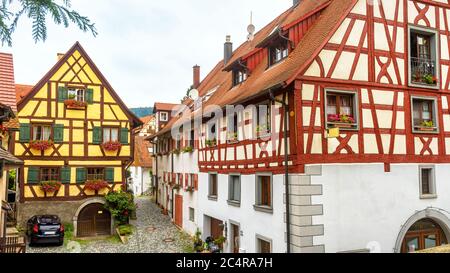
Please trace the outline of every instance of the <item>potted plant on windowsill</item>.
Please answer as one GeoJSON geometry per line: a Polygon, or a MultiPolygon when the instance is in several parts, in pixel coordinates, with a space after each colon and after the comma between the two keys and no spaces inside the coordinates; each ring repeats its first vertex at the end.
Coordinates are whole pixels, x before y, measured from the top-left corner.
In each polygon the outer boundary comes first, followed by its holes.
{"type": "Polygon", "coordinates": [[[122,144],[120,142],[116,141],[109,141],[102,144],[102,147],[105,151],[112,152],[118,151],[122,146],[122,144]]]}
{"type": "Polygon", "coordinates": [[[193,147],[189,146],[187,148],[186,146],[183,150],[184,153],[193,153],[193,147]]]}
{"type": "Polygon", "coordinates": [[[205,143],[207,147],[213,147],[217,145],[217,140],[215,139],[211,140],[206,140],[205,143]]]}
{"type": "Polygon", "coordinates": [[[54,143],[50,140],[35,140],[30,143],[30,148],[35,150],[42,151],[48,150],[53,144],[54,143]]]}
{"type": "Polygon", "coordinates": [[[425,75],[424,75],[422,79],[423,83],[430,85],[436,85],[437,83],[437,77],[431,74],[427,74],[425,75]]]}
{"type": "Polygon", "coordinates": [[[51,194],[59,191],[62,185],[62,183],[61,182],[51,181],[43,181],[39,183],[40,188],[43,192],[47,194],[51,194]]]}
{"type": "Polygon", "coordinates": [[[171,152],[175,155],[179,155],[180,154],[180,150],[179,149],[175,149],[171,152]]]}
{"type": "Polygon", "coordinates": [[[427,132],[432,132],[436,130],[436,128],[433,121],[423,121],[421,125],[422,126],[420,126],[416,128],[420,131],[427,132]]]}
{"type": "Polygon", "coordinates": [[[172,188],[175,190],[177,190],[181,189],[181,186],[178,184],[173,184],[172,188]]]}
{"type": "Polygon", "coordinates": [[[239,142],[238,139],[238,133],[236,132],[230,132],[228,135],[227,143],[228,142],[230,144],[238,143],[239,142]]]}
{"type": "Polygon", "coordinates": [[[192,192],[190,193],[194,192],[195,188],[193,186],[189,186],[185,188],[186,193],[187,192],[192,192]]]}
{"type": "Polygon", "coordinates": [[[258,125],[256,128],[256,133],[258,137],[262,137],[266,136],[270,134],[270,128],[266,125],[258,125]]]}

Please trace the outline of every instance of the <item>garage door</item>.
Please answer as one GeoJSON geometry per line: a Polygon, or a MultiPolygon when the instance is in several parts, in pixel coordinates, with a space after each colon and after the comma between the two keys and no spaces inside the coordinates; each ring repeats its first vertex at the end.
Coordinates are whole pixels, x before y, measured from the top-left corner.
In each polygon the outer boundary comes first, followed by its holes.
{"type": "Polygon", "coordinates": [[[77,237],[90,237],[111,235],[111,215],[109,211],[105,209],[103,204],[91,204],[82,209],[78,217],[77,228],[77,237]]]}

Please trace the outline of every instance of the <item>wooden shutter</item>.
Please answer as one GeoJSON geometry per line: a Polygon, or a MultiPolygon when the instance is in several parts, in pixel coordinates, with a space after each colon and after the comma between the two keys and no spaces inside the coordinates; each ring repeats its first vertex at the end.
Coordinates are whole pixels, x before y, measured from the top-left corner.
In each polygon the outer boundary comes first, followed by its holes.
{"type": "Polygon", "coordinates": [[[186,173],[185,176],[185,187],[188,187],[189,185],[189,174],[186,173]]]}
{"type": "Polygon", "coordinates": [[[128,128],[121,128],[120,135],[120,140],[121,144],[129,144],[129,135],[128,137],[129,133],[128,128]]]}
{"type": "Polygon", "coordinates": [[[39,182],[39,175],[40,169],[36,167],[29,167],[28,170],[28,178],[27,180],[28,184],[35,184],[39,182]]]}
{"type": "Polygon", "coordinates": [[[60,124],[55,124],[54,127],[54,132],[53,139],[54,143],[62,143],[64,139],[64,125],[60,124]]]}
{"type": "Polygon", "coordinates": [[[112,183],[116,182],[114,180],[114,168],[106,168],[105,171],[105,180],[108,182],[112,183]]]}
{"type": "Polygon", "coordinates": [[[100,127],[94,127],[93,130],[93,144],[101,144],[102,142],[102,128],[100,127]]]}
{"type": "Polygon", "coordinates": [[[22,143],[29,142],[30,140],[31,128],[30,124],[20,124],[19,139],[20,142],[22,143]]]}
{"type": "Polygon", "coordinates": [[[86,92],[86,102],[89,104],[93,104],[93,89],[87,89],[86,92]]]}
{"type": "Polygon", "coordinates": [[[58,87],[58,100],[59,102],[63,102],[68,99],[68,89],[65,87],[58,87]]]}
{"type": "Polygon", "coordinates": [[[70,184],[71,180],[71,168],[69,167],[65,167],[61,168],[61,182],[64,184],[70,184]]]}
{"type": "Polygon", "coordinates": [[[198,174],[195,174],[194,177],[194,186],[196,191],[198,191],[198,174]]]}
{"type": "Polygon", "coordinates": [[[76,171],[76,182],[79,183],[84,183],[86,182],[87,174],[87,170],[84,168],[77,168],[76,171]]]}

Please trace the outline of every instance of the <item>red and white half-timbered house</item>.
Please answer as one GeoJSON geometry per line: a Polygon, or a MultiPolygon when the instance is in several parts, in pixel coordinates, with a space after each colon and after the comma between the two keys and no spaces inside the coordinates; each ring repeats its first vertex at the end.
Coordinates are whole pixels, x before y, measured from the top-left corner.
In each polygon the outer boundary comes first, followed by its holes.
{"type": "MultiPolygon", "coordinates": [[[[199,87],[200,99],[191,105],[193,109],[202,101],[203,124],[194,130],[194,153],[198,158],[199,172],[195,222],[205,237],[227,237],[224,247],[226,252],[287,252],[325,252],[408,252],[447,243],[450,238],[450,204],[446,198],[450,193],[450,184],[445,180],[450,174],[450,96],[448,92],[450,83],[450,3],[446,0],[304,0],[295,2],[292,7],[258,32],[233,52],[231,42],[226,41],[224,60],[200,83],[209,88],[199,87]],[[285,155],[287,151],[289,186],[285,187],[285,155]],[[235,106],[235,112],[226,116],[228,106],[235,106]],[[287,150],[283,139],[287,139],[287,150]]],[[[158,135],[167,134],[176,124],[176,117],[158,135]]]]}

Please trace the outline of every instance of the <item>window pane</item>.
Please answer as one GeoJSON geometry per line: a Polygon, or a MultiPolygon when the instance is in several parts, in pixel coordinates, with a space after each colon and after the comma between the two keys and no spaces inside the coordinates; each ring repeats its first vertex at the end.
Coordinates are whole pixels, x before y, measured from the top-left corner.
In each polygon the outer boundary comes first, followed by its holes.
{"type": "Polygon", "coordinates": [[[433,235],[429,235],[425,236],[425,249],[437,247],[438,246],[437,237],[435,234],[431,234],[433,235]]]}
{"type": "Polygon", "coordinates": [[[419,238],[415,237],[416,238],[411,238],[407,239],[407,252],[414,252],[418,250],[419,250],[419,238]]]}
{"type": "Polygon", "coordinates": [[[103,131],[103,141],[106,142],[110,141],[111,137],[111,130],[108,128],[104,128],[103,131]]]}
{"type": "Polygon", "coordinates": [[[430,186],[431,180],[431,169],[422,169],[422,193],[425,194],[431,194],[431,190],[430,186]]]}
{"type": "Polygon", "coordinates": [[[51,127],[47,126],[42,127],[43,129],[43,133],[42,140],[50,140],[51,131],[51,127]]]}
{"type": "Polygon", "coordinates": [[[116,128],[112,129],[111,130],[111,141],[114,141],[115,142],[119,140],[118,138],[119,130],[116,128]]]}
{"type": "Polygon", "coordinates": [[[271,253],[271,246],[269,242],[259,239],[258,238],[260,248],[259,251],[261,253],[271,253]]]}

